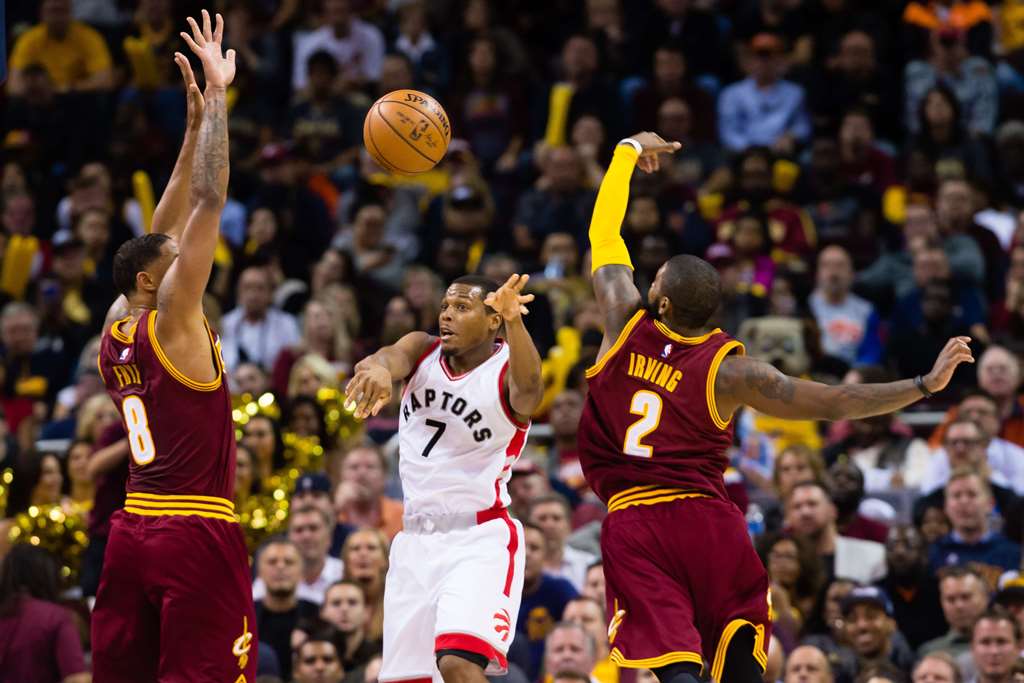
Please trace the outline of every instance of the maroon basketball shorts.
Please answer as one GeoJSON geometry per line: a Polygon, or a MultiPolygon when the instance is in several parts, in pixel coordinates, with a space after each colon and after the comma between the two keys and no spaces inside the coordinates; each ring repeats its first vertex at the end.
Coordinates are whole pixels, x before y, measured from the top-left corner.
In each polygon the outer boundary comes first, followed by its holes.
{"type": "Polygon", "coordinates": [[[756,629],[754,656],[764,669],[770,632],[767,574],[750,542],[744,517],[732,502],[654,487],[639,487],[619,493],[609,501],[609,513],[602,526],[601,545],[607,589],[611,659],[620,666],[631,668],[655,668],[678,662],[709,663],[713,679],[720,680],[729,641],[745,625],[756,629]]]}
{"type": "Polygon", "coordinates": [[[231,502],[220,499],[128,495],[126,510],[114,514],[92,621],[93,665],[95,683],[251,683],[255,680],[257,636],[247,553],[241,529],[231,515],[231,502]]]}

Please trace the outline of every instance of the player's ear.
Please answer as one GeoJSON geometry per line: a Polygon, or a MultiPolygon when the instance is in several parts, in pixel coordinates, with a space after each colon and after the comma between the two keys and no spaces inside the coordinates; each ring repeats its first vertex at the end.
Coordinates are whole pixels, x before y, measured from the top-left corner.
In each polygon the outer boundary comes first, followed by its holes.
{"type": "Polygon", "coordinates": [[[657,302],[659,316],[665,318],[670,317],[671,309],[671,303],[668,297],[662,295],[657,302]]]}
{"type": "Polygon", "coordinates": [[[143,270],[136,274],[136,289],[140,291],[151,292],[156,291],[157,287],[151,275],[147,271],[143,270]]]}

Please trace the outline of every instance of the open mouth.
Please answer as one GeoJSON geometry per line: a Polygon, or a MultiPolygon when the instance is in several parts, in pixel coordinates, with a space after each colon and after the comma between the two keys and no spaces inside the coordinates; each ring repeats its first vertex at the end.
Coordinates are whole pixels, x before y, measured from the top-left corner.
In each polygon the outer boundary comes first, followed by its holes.
{"type": "Polygon", "coordinates": [[[448,328],[442,327],[440,330],[440,337],[442,341],[448,341],[455,336],[454,332],[448,328]]]}

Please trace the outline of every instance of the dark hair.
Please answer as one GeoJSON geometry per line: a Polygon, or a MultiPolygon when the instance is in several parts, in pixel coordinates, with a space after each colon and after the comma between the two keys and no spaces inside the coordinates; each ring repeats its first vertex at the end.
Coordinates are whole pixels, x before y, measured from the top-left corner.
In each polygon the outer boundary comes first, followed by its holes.
{"type": "Polygon", "coordinates": [[[5,516],[11,517],[24,512],[30,507],[32,494],[42,475],[42,463],[46,457],[56,458],[61,467],[61,459],[55,454],[51,452],[38,453],[29,451],[17,460],[14,470],[14,476],[10,485],[5,516]]]}
{"type": "Polygon", "coordinates": [[[0,569],[0,616],[6,616],[15,612],[20,598],[24,596],[55,603],[59,596],[59,584],[57,563],[48,551],[32,545],[19,543],[14,545],[6,556],[0,569]]]}
{"type": "Polygon", "coordinates": [[[533,530],[544,535],[544,530],[539,526],[531,522],[527,521],[520,520],[520,523],[524,530],[524,537],[526,530],[533,530]]]}
{"type": "Polygon", "coordinates": [[[992,394],[980,387],[968,387],[960,396],[958,402],[962,402],[970,398],[982,398],[998,406],[998,402],[992,394]]]}
{"type": "MultiPolygon", "coordinates": [[[[278,470],[285,466],[286,462],[285,457],[285,448],[280,423],[268,415],[258,413],[250,418],[246,424],[257,419],[265,419],[270,425],[274,440],[274,451],[272,455],[272,465],[274,470],[278,470]]],[[[250,447],[250,452],[253,456],[254,466],[256,465],[255,458],[257,458],[250,447]]],[[[245,426],[242,427],[244,441],[244,436],[245,426]]]]}
{"type": "Polygon", "coordinates": [[[923,149],[929,154],[937,153],[939,144],[934,138],[926,114],[927,102],[932,94],[938,94],[944,98],[952,109],[953,115],[952,126],[953,132],[950,144],[956,144],[960,142],[964,135],[961,105],[953,91],[946,85],[939,83],[928,90],[921,99],[917,111],[917,115],[923,149]]]}
{"type": "Polygon", "coordinates": [[[316,68],[323,68],[329,71],[332,77],[336,76],[339,72],[339,66],[337,61],[331,53],[325,50],[317,50],[309,57],[306,66],[307,73],[311,73],[316,68]]]}
{"type": "Polygon", "coordinates": [[[301,631],[307,634],[307,638],[293,650],[293,658],[298,661],[302,650],[307,644],[315,642],[328,642],[335,648],[335,654],[340,663],[342,654],[345,650],[345,637],[335,626],[318,616],[301,619],[295,626],[295,630],[301,631]]]}
{"type": "Polygon", "coordinates": [[[320,445],[326,449],[328,446],[328,441],[324,408],[314,397],[306,395],[298,395],[288,400],[286,407],[283,423],[288,429],[292,429],[292,421],[298,408],[302,406],[311,406],[315,413],[317,418],[317,428],[315,436],[319,439],[320,445]]]}
{"type": "Polygon", "coordinates": [[[350,586],[357,589],[364,600],[364,604],[369,604],[369,601],[367,597],[365,587],[360,583],[352,579],[341,579],[334,582],[328,586],[324,593],[324,598],[326,603],[326,596],[330,591],[332,589],[339,586],[350,586]]]}
{"type": "Polygon", "coordinates": [[[799,566],[799,575],[793,588],[795,592],[794,597],[812,600],[816,598],[821,591],[825,582],[824,568],[815,548],[808,543],[802,538],[783,532],[775,532],[762,535],[756,542],[756,550],[765,568],[768,568],[770,552],[775,546],[784,541],[792,542],[797,550],[797,559],[799,566]]]}
{"type": "MultiPolygon", "coordinates": [[[[491,279],[481,275],[469,274],[457,278],[451,282],[451,285],[460,284],[469,286],[473,288],[479,287],[482,291],[481,300],[489,293],[495,291],[500,287],[497,283],[491,279]]],[[[488,306],[484,306],[491,314],[496,312],[488,306]]]]}
{"type": "Polygon", "coordinates": [[[113,262],[113,279],[115,286],[120,293],[129,296],[136,290],[136,275],[151,265],[160,255],[163,245],[171,239],[168,235],[160,233],[150,233],[145,235],[128,240],[120,246],[115,254],[113,262]]]}
{"type": "Polygon", "coordinates": [[[855,680],[855,683],[866,683],[874,678],[880,678],[885,679],[894,683],[905,683],[907,680],[906,674],[899,668],[895,665],[889,662],[878,662],[862,670],[855,680]]]}
{"type": "Polygon", "coordinates": [[[662,275],[663,291],[671,303],[671,322],[685,328],[699,328],[705,325],[718,308],[721,296],[721,285],[717,271],[711,264],[695,256],[683,254],[675,256],[667,261],[662,275]]]}

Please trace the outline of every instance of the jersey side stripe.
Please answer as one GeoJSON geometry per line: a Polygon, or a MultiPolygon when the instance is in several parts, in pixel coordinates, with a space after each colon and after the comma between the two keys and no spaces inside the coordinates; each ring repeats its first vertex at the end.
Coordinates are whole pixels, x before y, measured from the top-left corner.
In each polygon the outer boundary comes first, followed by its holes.
{"type": "Polygon", "coordinates": [[[148,331],[152,346],[161,364],[173,378],[185,386],[196,391],[209,392],[217,389],[221,386],[222,377],[220,373],[212,382],[200,382],[192,379],[176,368],[162,348],[156,334],[156,325],[157,311],[153,311],[149,314],[148,331]]]}
{"type": "Polygon", "coordinates": [[[737,341],[729,341],[718,349],[712,361],[707,375],[706,392],[708,410],[712,421],[719,429],[723,430],[727,428],[731,419],[723,419],[718,410],[715,397],[715,383],[719,367],[727,354],[734,350],[738,350],[739,355],[745,355],[745,349],[742,343],[737,341]]]}

